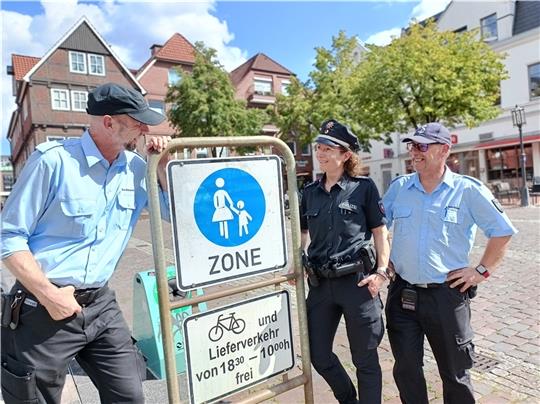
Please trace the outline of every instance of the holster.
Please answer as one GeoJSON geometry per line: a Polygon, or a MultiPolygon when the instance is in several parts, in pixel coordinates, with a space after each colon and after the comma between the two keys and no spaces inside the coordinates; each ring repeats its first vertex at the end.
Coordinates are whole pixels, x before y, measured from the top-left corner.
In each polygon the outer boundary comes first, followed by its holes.
{"type": "Polygon", "coordinates": [[[19,289],[14,293],[9,294],[2,292],[1,295],[1,317],[0,322],[2,327],[9,327],[14,330],[18,327],[19,321],[20,310],[26,296],[25,292],[19,289]]]}
{"type": "Polygon", "coordinates": [[[376,269],[377,261],[377,256],[375,248],[372,244],[367,244],[361,247],[359,251],[360,259],[364,265],[363,271],[365,275],[372,273],[376,269]]]}
{"type": "Polygon", "coordinates": [[[302,253],[302,264],[305,272],[306,272],[308,279],[308,281],[311,287],[318,287],[320,283],[319,278],[315,271],[311,262],[310,261],[308,256],[304,253],[302,253]]]}

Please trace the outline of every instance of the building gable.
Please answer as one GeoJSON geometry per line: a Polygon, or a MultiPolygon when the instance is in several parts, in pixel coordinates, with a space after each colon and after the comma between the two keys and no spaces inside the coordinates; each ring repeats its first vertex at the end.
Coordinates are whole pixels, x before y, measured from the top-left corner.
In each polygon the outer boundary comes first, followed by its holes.
{"type": "Polygon", "coordinates": [[[60,48],[98,54],[109,54],[108,50],[100,41],[95,34],[90,28],[87,23],[82,23],[75,31],[58,46],[60,48]]]}

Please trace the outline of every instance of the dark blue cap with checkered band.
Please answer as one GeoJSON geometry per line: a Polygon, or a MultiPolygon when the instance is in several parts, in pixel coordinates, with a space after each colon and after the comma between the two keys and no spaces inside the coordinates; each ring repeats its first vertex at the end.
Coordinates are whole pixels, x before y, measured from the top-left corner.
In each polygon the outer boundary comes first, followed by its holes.
{"type": "Polygon", "coordinates": [[[317,143],[325,144],[332,147],[343,147],[354,152],[358,152],[360,149],[360,145],[357,136],[346,126],[333,119],[328,119],[321,126],[318,137],[314,140],[317,143]]]}

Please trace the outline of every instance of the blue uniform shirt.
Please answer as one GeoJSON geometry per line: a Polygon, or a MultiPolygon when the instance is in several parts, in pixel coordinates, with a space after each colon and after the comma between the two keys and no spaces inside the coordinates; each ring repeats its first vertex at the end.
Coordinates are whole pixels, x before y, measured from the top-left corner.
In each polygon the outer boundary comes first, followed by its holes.
{"type": "MultiPolygon", "coordinates": [[[[2,260],[17,251],[31,251],[47,277],[54,283],[61,286],[72,285],[78,288],[90,288],[103,286],[111,276],[124,250],[139,216],[148,201],[145,178],[146,162],[136,153],[125,151],[111,164],[103,157],[87,131],[81,138],[40,144],[29,158],[16,183],[5,205],[2,216],[2,260]]],[[[160,200],[162,216],[168,221],[169,210],[166,194],[161,191],[160,200]]]]}
{"type": "Polygon", "coordinates": [[[469,254],[473,245],[478,226],[488,238],[514,235],[517,231],[492,194],[484,184],[475,178],[455,174],[447,166],[443,180],[431,194],[426,193],[416,173],[399,177],[393,181],[383,199],[389,230],[393,223],[393,234],[391,256],[396,272],[409,283],[441,283],[445,281],[448,272],[469,266],[469,254]]]}

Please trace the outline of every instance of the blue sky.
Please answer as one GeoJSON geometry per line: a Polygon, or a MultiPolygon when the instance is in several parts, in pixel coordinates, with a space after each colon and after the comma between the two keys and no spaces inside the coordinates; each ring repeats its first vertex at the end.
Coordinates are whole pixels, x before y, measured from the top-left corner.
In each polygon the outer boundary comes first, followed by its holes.
{"type": "Polygon", "coordinates": [[[230,71],[258,52],[263,52],[298,75],[301,80],[306,80],[315,56],[315,46],[329,47],[333,36],[343,29],[349,36],[356,35],[366,43],[386,44],[413,18],[422,19],[444,9],[449,0],[428,0],[406,1],[401,0],[332,2],[328,1],[265,2],[259,1],[187,1],[167,0],[148,2],[133,0],[86,1],[68,0],[45,1],[1,1],[2,31],[2,154],[9,154],[9,145],[5,139],[11,114],[15,107],[11,91],[11,76],[6,75],[6,65],[11,64],[11,53],[40,57],[48,51],[82,15],[86,16],[129,68],[139,68],[149,56],[149,47],[155,43],[163,43],[175,32],[179,32],[192,42],[200,40],[217,50],[220,61],[230,71]]]}

